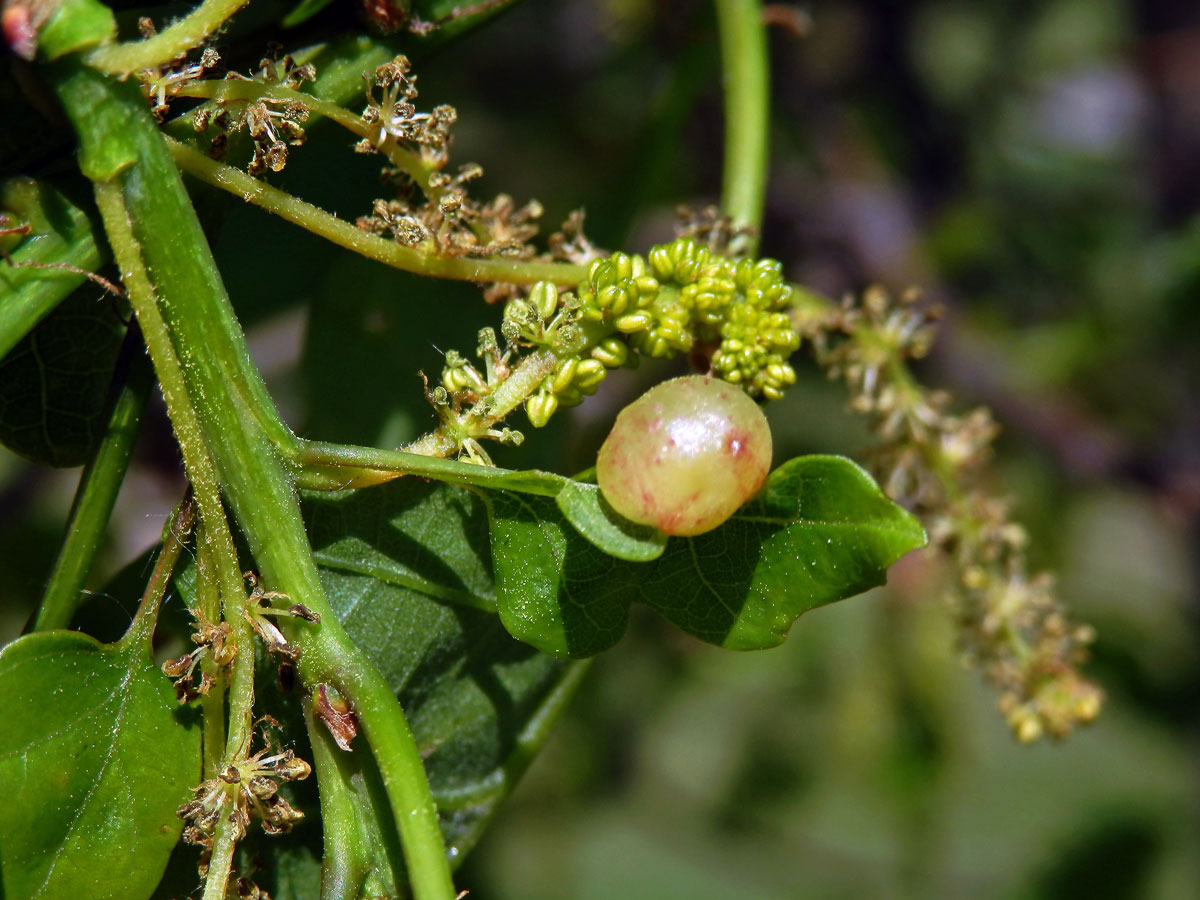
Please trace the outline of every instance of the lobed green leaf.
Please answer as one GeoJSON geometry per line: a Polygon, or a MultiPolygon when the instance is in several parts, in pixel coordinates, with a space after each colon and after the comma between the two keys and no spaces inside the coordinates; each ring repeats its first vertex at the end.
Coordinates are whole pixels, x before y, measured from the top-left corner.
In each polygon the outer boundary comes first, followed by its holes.
{"type": "Polygon", "coordinates": [[[701,640],[733,649],[757,649],[778,645],[801,613],[884,583],[886,568],[907,552],[925,544],[925,533],[914,517],[886,498],[867,472],[841,457],[813,456],[793,459],[773,472],[762,492],[718,529],[695,537],[671,539],[660,557],[650,562],[630,563],[602,553],[569,524],[559,507],[544,498],[499,491],[486,494],[491,524],[497,600],[502,621],[515,636],[551,654],[576,657],[593,655],[613,645],[626,630],[630,603],[643,602],[701,640]]]}
{"type": "Polygon", "coordinates": [[[632,522],[615,511],[604,496],[597,485],[576,481],[566,481],[554,499],[562,513],[577,531],[597,548],[620,559],[637,562],[650,561],[661,556],[667,545],[667,535],[655,527],[632,522]]]}

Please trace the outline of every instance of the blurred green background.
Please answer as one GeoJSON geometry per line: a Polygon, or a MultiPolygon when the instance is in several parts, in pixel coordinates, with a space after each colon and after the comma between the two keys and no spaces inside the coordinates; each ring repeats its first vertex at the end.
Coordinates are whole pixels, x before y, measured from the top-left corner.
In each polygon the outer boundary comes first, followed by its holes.
{"type": "MultiPolygon", "coordinates": [[[[704,647],[645,614],[620,646],[598,661],[569,715],[461,873],[472,900],[874,898],[1200,898],[1200,680],[1197,517],[1200,502],[1200,20],[1192,3],[1161,0],[964,0],[816,3],[779,6],[771,36],[774,115],[764,252],[782,259],[789,277],[835,296],[876,282],[898,291],[915,284],[949,313],[922,379],[953,391],[962,405],[991,404],[1004,428],[990,480],[1029,529],[1033,564],[1056,571],[1064,602],[1099,634],[1089,671],[1108,693],[1102,718],[1061,745],[1017,746],[994,707],[996,697],[960,664],[936,561],[917,555],[894,569],[889,587],[807,615],[780,649],[739,655],[704,647]]],[[[423,107],[450,101],[459,109],[455,160],[481,162],[488,172],[476,196],[502,191],[544,202],[550,227],[583,205],[594,242],[635,251],[669,235],[677,202],[710,203],[719,195],[721,122],[718,51],[708,4],[635,0],[530,0],[418,63],[423,107]]],[[[312,437],[397,444],[433,424],[414,373],[439,371],[440,350],[473,348],[476,328],[499,320],[468,287],[431,285],[347,256],[253,210],[205,195],[223,213],[213,241],[257,357],[290,422],[312,437]]],[[[42,470],[0,450],[0,578],[5,594],[0,639],[18,633],[51,564],[77,473],[42,470]]],[[[177,460],[161,408],[152,410],[110,539],[109,575],[152,543],[179,491],[177,460]]],[[[769,410],[780,458],[815,451],[855,454],[870,438],[801,351],[797,389],[769,410]]],[[[378,164],[351,154],[344,135],[322,130],[297,152],[279,183],[350,218],[368,212],[378,164]]],[[[617,407],[665,369],[646,365],[498,462],[575,471],[588,465],[617,407]]],[[[353,26],[349,5],[331,8],[313,27],[353,26]]],[[[106,596],[98,572],[94,605],[129,608],[131,598],[106,596]]]]}

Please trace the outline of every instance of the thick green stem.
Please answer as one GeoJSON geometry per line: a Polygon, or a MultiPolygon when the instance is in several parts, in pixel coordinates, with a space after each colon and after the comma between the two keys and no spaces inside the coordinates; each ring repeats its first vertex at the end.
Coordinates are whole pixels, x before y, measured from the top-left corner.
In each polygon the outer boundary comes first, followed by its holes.
{"type": "Polygon", "coordinates": [[[427,276],[485,283],[490,282],[529,284],[544,280],[565,286],[574,286],[586,276],[585,267],[564,263],[543,263],[496,259],[480,259],[432,256],[371,234],[314,206],[229,166],[214,161],[185,145],[168,138],[167,142],[176,165],[184,172],[235,195],[356,253],[405,271],[427,276]]]}
{"type": "Polygon", "coordinates": [[[123,482],[139,427],[142,413],[154,383],[153,369],[144,351],[140,331],[133,326],[127,334],[114,380],[116,390],[108,425],[96,452],[82,473],[69,519],[66,534],[33,626],[34,631],[68,627],[80,600],[83,588],[103,539],[120,487],[123,482]]]}
{"type": "MultiPolygon", "coordinates": [[[[123,173],[113,179],[97,182],[95,188],[98,205],[132,305],[138,317],[155,370],[158,375],[200,513],[211,558],[216,558],[217,582],[226,605],[245,600],[233,542],[225,518],[215,467],[209,454],[198,416],[192,405],[183,371],[158,305],[159,300],[148,273],[125,200],[123,173]]],[[[237,607],[230,618],[235,646],[239,651],[234,659],[229,702],[231,711],[225,759],[248,747],[253,685],[253,644],[248,624],[237,607]]],[[[203,900],[224,899],[235,841],[232,824],[224,817],[218,821],[203,900]]]]}
{"type": "MultiPolygon", "coordinates": [[[[764,206],[768,157],[769,121],[769,72],[765,28],[760,0],[715,0],[720,36],[724,76],[725,142],[721,209],[732,218],[735,226],[760,227],[764,206]]],[[[755,255],[758,242],[756,236],[743,236],[733,242],[730,249],[738,254],[755,255]]]]}
{"type": "Polygon", "coordinates": [[[124,77],[158,65],[164,65],[201,44],[246,4],[249,0],[205,0],[192,13],[176,22],[159,34],[144,40],[101,46],[88,55],[87,62],[94,68],[115,76],[124,77]]]}
{"type": "MultiPolygon", "coordinates": [[[[240,715],[253,686],[238,672],[238,660],[250,659],[249,643],[238,636],[240,610],[228,605],[241,595],[240,572],[229,573],[223,511],[211,501],[218,487],[236,516],[264,581],[319,614],[322,624],[294,623],[287,628],[302,650],[299,671],[306,684],[332,683],[353,705],[377,759],[402,841],[414,897],[418,900],[451,900],[455,895],[435,808],[419,752],[407,723],[385,679],[342,630],[325,597],[307,540],[290,469],[278,450],[295,443],[289,431],[280,441],[275,413],[255,371],[197,219],[166,148],[137,89],[77,67],[60,74],[59,95],[82,140],[82,168],[94,181],[101,211],[160,378],[168,401],[207,534],[218,544],[219,575],[227,620],[235,629],[239,651],[230,687],[231,723],[227,749],[244,745],[248,737],[240,715]]],[[[224,863],[233,850],[218,830],[212,864],[224,863]]]]}

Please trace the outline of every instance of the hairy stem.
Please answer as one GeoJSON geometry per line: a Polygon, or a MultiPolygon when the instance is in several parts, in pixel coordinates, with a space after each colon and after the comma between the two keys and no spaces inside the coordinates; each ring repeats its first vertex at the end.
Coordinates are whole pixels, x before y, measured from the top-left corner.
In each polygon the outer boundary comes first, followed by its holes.
{"type": "MultiPolygon", "coordinates": [[[[732,218],[735,226],[748,226],[757,230],[761,226],[767,177],[769,122],[769,77],[765,28],[760,0],[715,0],[719,28],[724,78],[725,141],[721,209],[732,218]]],[[[757,236],[744,235],[734,240],[730,248],[735,253],[754,256],[757,250],[757,236]]]]}
{"type": "Polygon", "coordinates": [[[329,732],[313,715],[311,699],[305,698],[303,702],[305,721],[311,744],[320,800],[323,853],[321,872],[321,900],[353,900],[360,896],[362,886],[371,868],[372,844],[367,821],[351,783],[353,758],[338,748],[329,732]]]}
{"type": "Polygon", "coordinates": [[[184,548],[184,543],[195,523],[195,506],[190,493],[174,511],[163,539],[163,544],[134,619],[123,640],[141,640],[148,643],[152,637],[158,614],[170,578],[184,548]]]}
{"type": "MultiPolygon", "coordinates": [[[[244,595],[233,542],[225,517],[216,471],[204,439],[199,419],[191,403],[186,382],[168,330],[158,307],[158,299],[142,256],[125,201],[123,175],[94,185],[98,206],[130,300],[139,319],[149,352],[159,378],[196,500],[209,549],[215,559],[222,598],[227,604],[244,595]]],[[[230,622],[238,651],[231,680],[230,701],[231,713],[225,754],[226,760],[238,746],[248,746],[250,706],[253,696],[253,647],[248,624],[239,608],[230,622]]],[[[232,826],[225,817],[218,822],[203,900],[224,899],[232,858],[234,840],[232,826]]]]}
{"type": "Polygon", "coordinates": [[[34,631],[68,627],[80,600],[82,590],[100,547],[121,485],[124,479],[145,406],[154,382],[152,366],[144,351],[140,331],[134,326],[127,332],[114,378],[114,398],[107,428],[95,454],[83,470],[68,521],[67,531],[33,626],[34,631]]]}
{"type": "Polygon", "coordinates": [[[269,99],[302,103],[313,114],[327,118],[362,137],[367,137],[367,130],[362,118],[337,104],[280,84],[266,84],[260,81],[248,80],[221,80],[209,79],[181,85],[172,96],[215,100],[220,101],[251,101],[269,99]]]}
{"type": "Polygon", "coordinates": [[[432,256],[373,235],[316,207],[227,165],[214,161],[181,143],[167,137],[166,141],[176,165],[183,171],[350,250],[398,269],[426,276],[468,281],[528,284],[544,280],[563,286],[574,286],[586,276],[585,267],[564,263],[543,263],[496,259],[480,259],[432,256]]]}
{"type": "MultiPolygon", "coordinates": [[[[202,659],[202,673],[209,675],[212,687],[200,700],[203,722],[202,747],[203,779],[217,778],[225,753],[226,730],[225,695],[228,684],[228,674],[208,653],[202,659]]],[[[202,522],[197,526],[196,557],[196,617],[198,622],[217,623],[221,614],[221,594],[216,572],[217,565],[213,558],[213,543],[208,540],[202,522]]]]}
{"type": "Polygon", "coordinates": [[[144,40],[101,46],[87,56],[89,66],[111,75],[125,77],[151,67],[166,64],[201,44],[246,4],[249,0],[205,0],[192,13],[177,21],[161,33],[144,40]]]}
{"type": "MultiPolygon", "coordinates": [[[[281,423],[253,365],[199,223],[162,139],[136,87],[108,80],[78,65],[62,72],[58,93],[82,141],[81,167],[96,183],[97,201],[164,389],[207,534],[213,542],[226,618],[235,631],[238,653],[231,682],[229,750],[246,744],[249,724],[243,713],[252,690],[248,669],[253,662],[242,609],[243,588],[220,500],[228,501],[265,583],[309,607],[322,619],[319,626],[296,620],[284,627],[303,650],[298,672],[308,686],[329,681],[353,704],[377,758],[402,842],[415,900],[452,900],[455,894],[434,804],[419,751],[389,685],[365,654],[348,639],[325,598],[301,517],[289,458],[296,440],[281,423]]],[[[217,836],[212,866],[233,853],[228,840],[217,836]]]]}

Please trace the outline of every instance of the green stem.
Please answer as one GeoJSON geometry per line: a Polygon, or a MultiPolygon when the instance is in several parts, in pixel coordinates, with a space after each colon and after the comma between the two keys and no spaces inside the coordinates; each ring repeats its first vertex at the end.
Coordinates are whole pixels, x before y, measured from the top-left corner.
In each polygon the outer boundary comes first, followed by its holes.
{"type": "MultiPolygon", "coordinates": [[[[212,542],[213,530],[206,529],[205,538],[211,541],[220,579],[224,620],[230,626],[236,651],[231,667],[228,697],[228,732],[225,745],[223,764],[231,764],[250,755],[253,728],[254,664],[255,649],[252,628],[245,614],[246,597],[233,544],[227,541],[228,530],[218,530],[219,539],[212,542]],[[237,577],[237,584],[229,584],[233,577],[237,577]]],[[[202,900],[225,900],[237,836],[237,828],[227,815],[222,815],[216,825],[213,847],[202,900]]]]}
{"type": "MultiPolygon", "coordinates": [[[[229,692],[230,718],[224,759],[228,760],[248,749],[253,685],[253,644],[249,625],[236,603],[245,598],[236,553],[224,514],[215,467],[209,454],[199,419],[191,403],[184,373],[158,305],[159,301],[147,271],[126,204],[123,174],[114,179],[95,184],[97,203],[130,299],[145,335],[148,351],[155,365],[195,495],[211,557],[216,560],[217,577],[237,652],[234,659],[229,692]]],[[[224,900],[235,845],[234,828],[225,816],[217,822],[213,851],[205,881],[204,900],[224,900]]]]}
{"type": "MultiPolygon", "coordinates": [[[[95,183],[95,190],[98,206],[131,303],[137,315],[160,383],[204,526],[204,535],[215,560],[221,595],[227,604],[244,594],[233,542],[225,517],[214,463],[208,452],[199,418],[191,402],[184,373],[158,305],[159,299],[148,274],[125,201],[123,174],[114,179],[95,183]]],[[[253,646],[248,624],[238,608],[229,619],[238,653],[234,660],[229,702],[231,711],[225,757],[249,744],[250,708],[253,696],[253,646]]],[[[232,860],[234,839],[232,826],[224,816],[218,823],[205,889],[204,899],[224,898],[232,860]]]]}
{"type": "Polygon", "coordinates": [[[157,298],[135,237],[119,181],[97,182],[95,189],[97,203],[126,288],[127,295],[135,311],[164,396],[204,526],[210,533],[224,531],[224,537],[232,548],[232,541],[225,520],[216,471],[207,450],[199,420],[191,403],[180,363],[157,305],[157,298]]]}
{"type": "Polygon", "coordinates": [[[303,705],[305,722],[310,739],[320,801],[323,850],[320,900],[353,900],[359,896],[361,887],[370,868],[370,847],[362,815],[350,784],[349,759],[336,745],[325,727],[314,719],[311,700],[304,698],[303,705]]]}
{"type": "Polygon", "coordinates": [[[559,475],[534,470],[516,471],[462,462],[404,451],[309,441],[303,441],[295,461],[304,468],[304,473],[314,472],[319,480],[314,487],[331,490],[365,486],[381,483],[405,475],[413,475],[468,486],[517,491],[545,496],[556,496],[567,479],[559,475]]]}
{"type": "Polygon", "coordinates": [[[163,544],[134,619],[122,642],[142,641],[149,645],[157,620],[158,613],[173,571],[183,550],[185,541],[195,522],[195,507],[189,494],[173,512],[163,540],[163,544]]]}
{"type": "MultiPolygon", "coordinates": [[[[725,146],[721,209],[732,218],[735,225],[760,229],[764,205],[768,158],[769,116],[769,76],[765,27],[760,0],[715,0],[724,72],[725,146]]],[[[730,244],[733,252],[752,256],[757,252],[757,236],[744,236],[730,244]]]]}
{"type": "MultiPolygon", "coordinates": [[[[451,900],[455,895],[437,815],[419,751],[389,685],[365,654],[350,641],[326,600],[305,533],[291,471],[269,426],[275,410],[262,411],[252,385],[261,385],[192,207],[160,135],[136,89],[76,67],[58,83],[60,97],[82,140],[81,166],[94,181],[102,215],[164,389],[177,432],[208,535],[217,546],[223,601],[241,596],[240,574],[226,556],[228,528],[219,504],[222,494],[235,514],[265,583],[311,608],[322,620],[319,627],[296,621],[284,627],[303,650],[298,671],[307,685],[330,682],[353,704],[377,758],[402,842],[415,900],[451,900]]],[[[228,748],[239,745],[240,711],[253,688],[235,667],[252,655],[240,639],[229,700],[233,707],[228,748]]],[[[227,865],[232,849],[219,831],[211,865],[227,865]]],[[[235,630],[242,627],[237,609],[225,610],[235,630]]]]}
{"type": "Polygon", "coordinates": [[[480,259],[432,256],[374,235],[236,169],[213,160],[179,142],[165,138],[172,156],[179,169],[205,182],[235,195],[356,253],[402,270],[426,276],[477,282],[495,282],[529,284],[544,280],[563,286],[574,286],[586,276],[586,267],[565,263],[543,263],[496,259],[480,259]]]}
{"type": "Polygon", "coordinates": [[[34,631],[68,627],[80,600],[82,590],[104,537],[109,519],[128,466],[144,408],[154,383],[153,369],[144,351],[140,331],[132,326],[126,336],[114,381],[115,397],[106,431],[94,455],[82,473],[68,522],[66,534],[33,626],[34,631]]]}
{"type": "Polygon", "coordinates": [[[267,99],[300,103],[312,113],[329,119],[362,137],[367,137],[367,130],[362,117],[337,104],[279,84],[266,84],[260,81],[224,80],[204,80],[181,85],[172,96],[214,100],[219,102],[238,101],[253,101],[267,99]]]}
{"type": "Polygon", "coordinates": [[[246,4],[249,0],[205,0],[192,13],[174,23],[164,31],[148,39],[101,46],[87,56],[88,65],[105,73],[123,78],[149,68],[166,64],[202,43],[246,4]]]}
{"type": "MultiPolygon", "coordinates": [[[[211,688],[200,700],[203,726],[202,750],[204,780],[217,777],[225,752],[226,730],[225,695],[228,684],[228,673],[214,661],[211,654],[205,654],[202,660],[202,673],[211,677],[211,688]]],[[[198,622],[215,623],[219,621],[221,610],[220,589],[217,582],[216,563],[212,558],[214,545],[207,538],[202,522],[197,529],[196,552],[196,617],[198,622]]]]}

